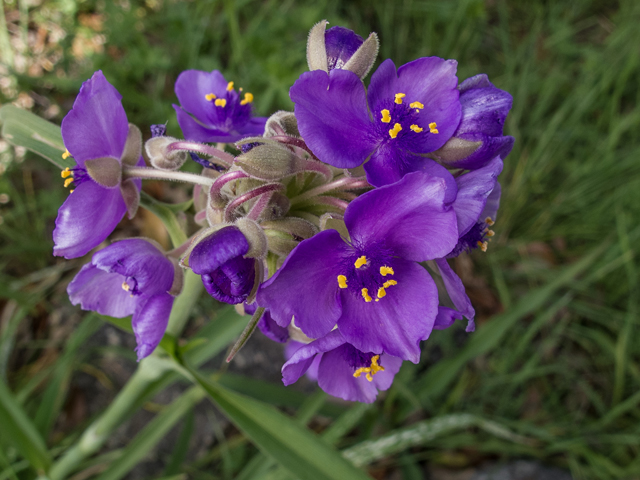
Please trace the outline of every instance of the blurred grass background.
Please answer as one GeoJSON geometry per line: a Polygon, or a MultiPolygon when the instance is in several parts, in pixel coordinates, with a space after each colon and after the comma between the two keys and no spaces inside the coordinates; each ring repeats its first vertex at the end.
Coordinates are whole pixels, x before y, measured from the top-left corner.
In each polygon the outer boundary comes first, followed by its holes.
{"type": "MultiPolygon", "coordinates": [[[[172,108],[174,80],[183,69],[221,70],[226,78],[254,93],[258,114],[293,108],[287,90],[306,68],[305,45],[308,29],[322,18],[365,35],[376,30],[382,43],[379,59],[391,58],[399,65],[429,54],[459,60],[459,79],[486,72],[495,85],[512,93],[515,102],[504,130],[517,138],[502,175],[503,197],[494,240],[486,254],[476,252],[454,262],[479,313],[478,332],[468,337],[460,326],[431,335],[418,366],[405,363],[391,390],[373,407],[335,404],[320,395],[310,403],[293,390],[275,389],[268,401],[293,408],[316,430],[328,429],[339,448],[355,448],[363,442],[444,415],[466,414],[502,424],[502,435],[473,422],[423,438],[408,449],[400,446],[380,451],[364,462],[375,478],[433,478],[515,458],[532,458],[570,470],[575,479],[640,479],[640,345],[638,333],[638,243],[640,239],[640,2],[464,0],[452,2],[405,0],[396,2],[319,0],[304,4],[290,0],[135,1],[5,0],[0,31],[0,101],[13,103],[58,123],[71,107],[81,83],[99,68],[122,94],[129,120],[147,131],[150,124],[168,122],[169,134],[180,135],[172,108]]],[[[112,398],[120,386],[113,365],[135,366],[131,346],[88,341],[102,323],[70,306],[64,289],[83,260],[64,262],[51,256],[53,220],[66,195],[57,170],[48,163],[0,141],[0,373],[44,435],[54,455],[69,446],[107,404],[82,387],[89,376],[112,398]]],[[[270,463],[252,472],[242,468],[255,452],[232,427],[222,424],[205,446],[196,448],[192,415],[175,434],[170,456],[141,457],[110,478],[154,478],[182,474],[197,478],[282,478],[270,463]],[[133,469],[146,458],[147,469],[133,469]]],[[[127,439],[106,448],[73,479],[91,478],[114,465],[126,449],[127,439]]],[[[0,454],[0,478],[35,478],[23,460],[7,443],[0,454]]],[[[122,234],[162,235],[149,215],[123,225],[122,234]]],[[[203,298],[192,327],[206,323],[217,305],[203,298]]],[[[180,195],[152,183],[148,188],[158,196],[180,195]]],[[[163,405],[147,403],[145,413],[159,411],[163,405]]],[[[256,383],[254,395],[264,397],[264,386],[256,383]]]]}

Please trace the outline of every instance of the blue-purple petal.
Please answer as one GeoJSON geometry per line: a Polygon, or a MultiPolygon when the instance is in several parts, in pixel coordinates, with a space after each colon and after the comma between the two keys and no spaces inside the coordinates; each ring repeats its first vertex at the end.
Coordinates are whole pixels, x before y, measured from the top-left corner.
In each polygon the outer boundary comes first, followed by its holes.
{"type": "Polygon", "coordinates": [[[277,342],[282,343],[286,343],[289,339],[289,333],[288,328],[282,327],[277,324],[271,317],[270,313],[267,309],[264,313],[259,320],[258,327],[262,333],[270,339],[277,342]]]}
{"type": "Polygon", "coordinates": [[[327,56],[328,70],[340,69],[348,62],[351,57],[364,42],[363,38],[351,30],[340,26],[328,28],[325,32],[325,47],[327,56]]]}
{"type": "Polygon", "coordinates": [[[213,93],[220,98],[226,94],[227,82],[222,74],[216,70],[209,72],[194,70],[187,70],[180,73],[175,84],[175,92],[181,105],[185,111],[193,115],[202,122],[211,125],[215,125],[218,120],[215,108],[211,101],[206,99],[206,95],[213,93]]]}
{"type": "Polygon", "coordinates": [[[455,309],[468,319],[468,323],[466,329],[467,332],[473,332],[475,329],[475,311],[466,293],[464,285],[456,273],[450,267],[446,259],[443,258],[436,261],[446,289],[449,296],[454,305],[455,309]]]}
{"type": "Polygon", "coordinates": [[[249,244],[246,238],[238,228],[234,226],[228,226],[216,231],[199,242],[193,249],[189,257],[189,265],[195,273],[200,275],[211,272],[219,268],[227,262],[239,256],[245,255],[249,249],[249,244]]]}
{"type": "Polygon", "coordinates": [[[434,330],[443,330],[449,327],[454,324],[456,320],[460,320],[464,317],[461,313],[453,309],[446,307],[438,306],[438,314],[434,326],[434,330]]]}
{"type": "Polygon", "coordinates": [[[136,353],[139,361],[152,353],[161,341],[167,327],[169,318],[173,304],[174,298],[167,293],[163,293],[140,299],[132,319],[132,326],[136,339],[137,344],[136,353]]]}
{"type": "Polygon", "coordinates": [[[283,382],[286,386],[296,382],[310,367],[316,355],[325,353],[338,347],[345,343],[345,340],[338,330],[334,330],[328,334],[306,345],[303,345],[296,350],[282,367],[283,382]]]}

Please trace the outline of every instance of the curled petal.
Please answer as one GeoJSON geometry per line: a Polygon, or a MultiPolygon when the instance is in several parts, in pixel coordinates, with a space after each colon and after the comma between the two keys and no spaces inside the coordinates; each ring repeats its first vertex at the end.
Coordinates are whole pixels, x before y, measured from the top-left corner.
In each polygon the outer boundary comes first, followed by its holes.
{"type": "Polygon", "coordinates": [[[475,311],[466,293],[464,285],[456,273],[450,267],[446,259],[442,258],[436,260],[439,269],[447,292],[457,311],[463,315],[468,319],[467,332],[473,332],[475,329],[475,311]]]}
{"type": "Polygon", "coordinates": [[[339,331],[335,330],[328,334],[306,345],[303,345],[296,350],[282,367],[283,382],[286,386],[296,382],[310,367],[316,355],[324,353],[339,347],[346,342],[339,331]]]}
{"type": "Polygon", "coordinates": [[[132,319],[132,327],[136,338],[137,346],[136,350],[139,361],[152,353],[160,342],[167,327],[169,318],[173,304],[174,298],[166,292],[148,297],[145,297],[139,301],[132,319]]]}
{"type": "Polygon", "coordinates": [[[461,313],[453,309],[446,307],[438,306],[438,314],[434,326],[434,330],[443,330],[451,326],[456,320],[460,320],[464,317],[461,313]]]}

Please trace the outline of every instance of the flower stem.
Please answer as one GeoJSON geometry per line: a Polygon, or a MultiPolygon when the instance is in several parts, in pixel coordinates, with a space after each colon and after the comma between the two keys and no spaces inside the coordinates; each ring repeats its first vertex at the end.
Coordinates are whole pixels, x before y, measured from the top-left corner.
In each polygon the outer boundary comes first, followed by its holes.
{"type": "Polygon", "coordinates": [[[370,184],[362,177],[342,177],[342,178],[307,191],[291,199],[291,205],[294,205],[308,199],[334,190],[346,190],[370,187],[370,184]]]}
{"type": "Polygon", "coordinates": [[[173,181],[184,182],[207,186],[211,186],[214,182],[214,180],[203,176],[184,172],[174,171],[168,171],[147,167],[133,167],[123,166],[123,176],[126,178],[132,178],[153,179],[173,181]]]}
{"type": "Polygon", "coordinates": [[[223,166],[227,168],[230,167],[234,160],[234,157],[230,154],[220,149],[196,142],[186,141],[179,141],[171,144],[166,148],[169,152],[178,150],[181,151],[197,152],[211,157],[217,160],[223,166]]]}
{"type": "Polygon", "coordinates": [[[253,189],[237,197],[231,202],[228,205],[225,210],[225,221],[231,222],[233,214],[238,207],[249,200],[268,193],[270,194],[276,191],[285,189],[283,185],[278,183],[274,183],[270,184],[267,184],[253,189]]]}
{"type": "Polygon", "coordinates": [[[265,307],[257,307],[257,308],[251,319],[242,333],[236,343],[231,350],[226,360],[227,363],[231,361],[248,340],[252,334],[256,327],[259,320],[262,316],[265,310],[265,307]]]}

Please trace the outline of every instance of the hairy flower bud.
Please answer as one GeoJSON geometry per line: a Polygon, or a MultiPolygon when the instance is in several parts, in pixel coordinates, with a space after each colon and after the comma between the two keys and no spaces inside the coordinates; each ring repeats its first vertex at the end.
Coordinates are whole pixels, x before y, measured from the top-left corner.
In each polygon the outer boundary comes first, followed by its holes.
{"type": "Polygon", "coordinates": [[[297,156],[287,147],[274,143],[270,143],[256,146],[247,152],[237,157],[234,163],[250,176],[257,179],[270,181],[280,179],[299,171],[301,166],[297,160],[297,156]]]}
{"type": "Polygon", "coordinates": [[[297,124],[297,120],[293,112],[283,111],[278,111],[269,117],[265,126],[265,137],[269,137],[281,135],[284,135],[296,137],[300,137],[297,124]]]}
{"type": "Polygon", "coordinates": [[[176,170],[180,168],[187,159],[187,152],[181,151],[170,151],[167,147],[178,140],[172,137],[160,136],[162,137],[154,137],[148,140],[145,144],[145,149],[151,164],[153,167],[164,170],[176,170]]]}

